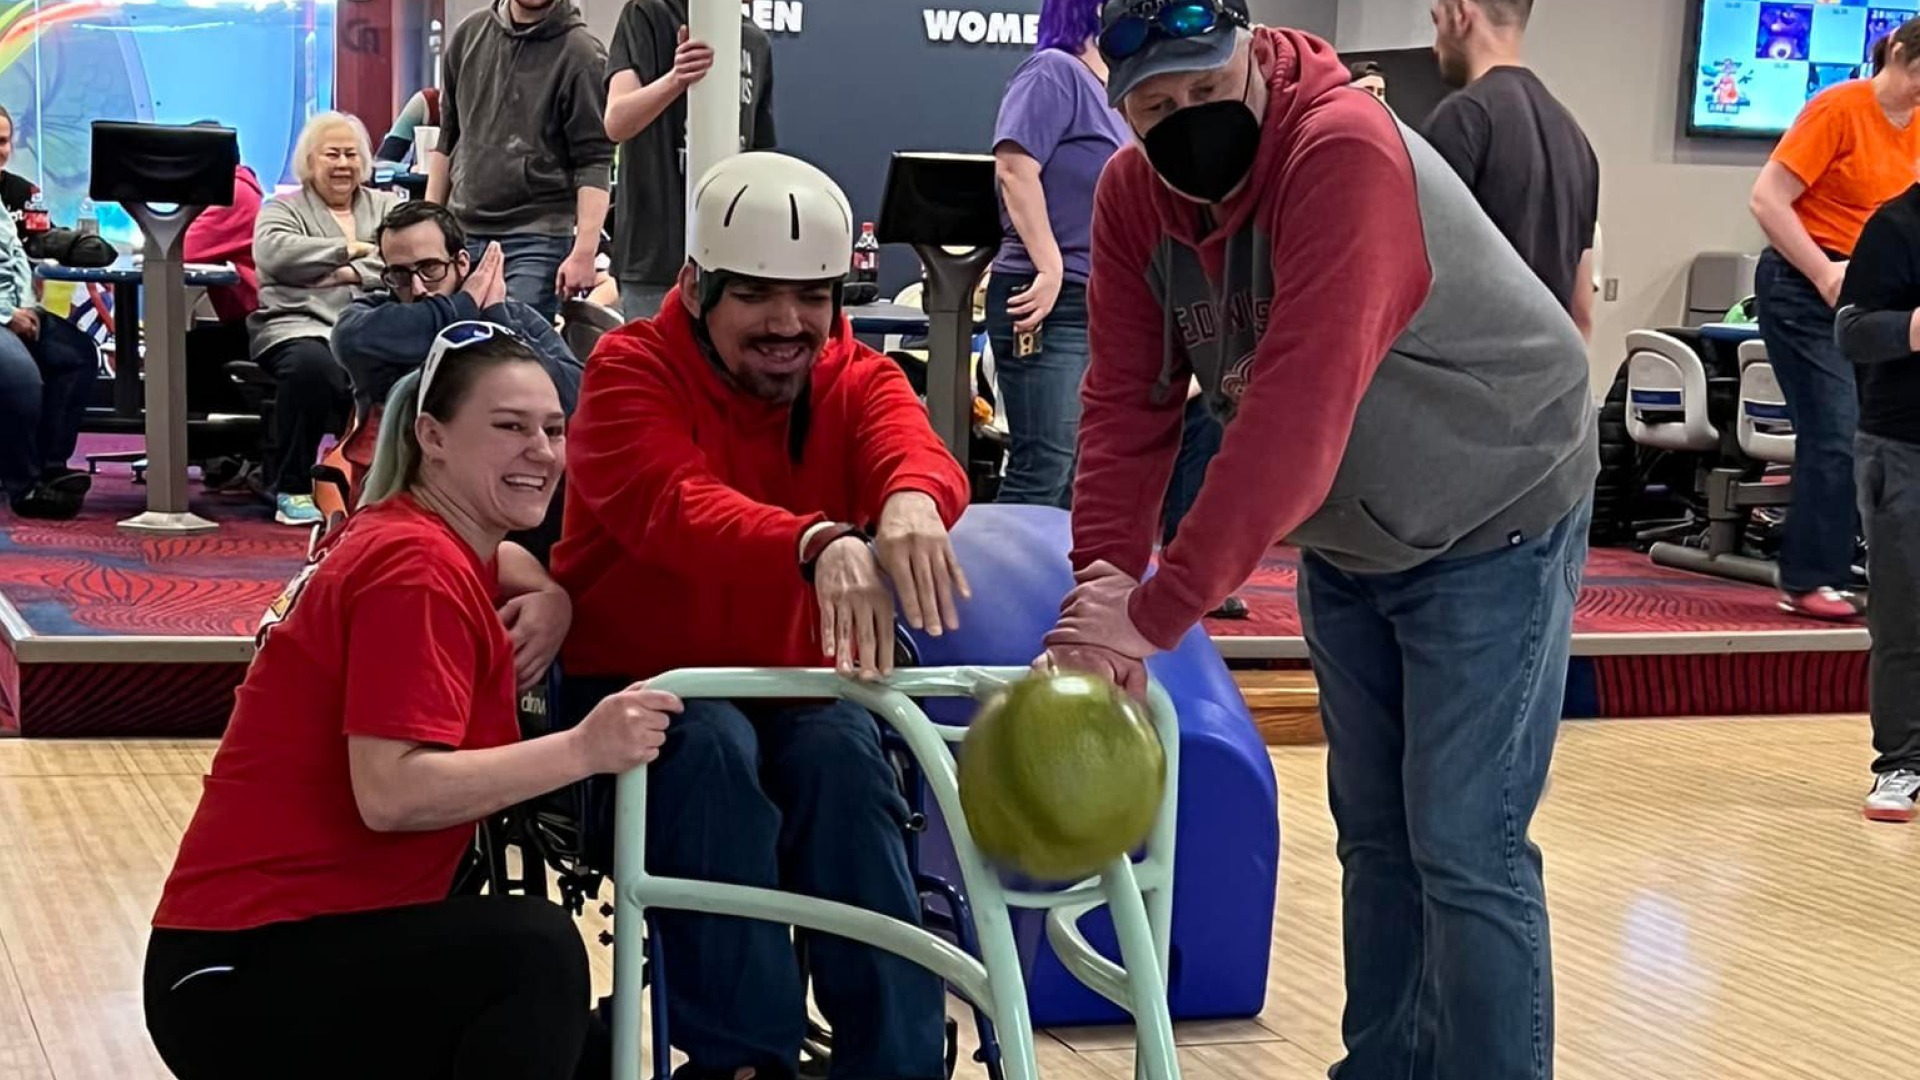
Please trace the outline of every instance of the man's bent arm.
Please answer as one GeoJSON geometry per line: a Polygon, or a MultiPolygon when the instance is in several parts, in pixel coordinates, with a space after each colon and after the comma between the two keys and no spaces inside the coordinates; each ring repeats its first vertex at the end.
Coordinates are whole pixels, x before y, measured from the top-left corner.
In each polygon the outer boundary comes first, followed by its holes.
{"type": "Polygon", "coordinates": [[[1148,285],[1147,272],[1154,248],[1146,196],[1135,193],[1140,184],[1157,183],[1141,161],[1118,161],[1104,173],[1098,185],[1092,236],[1095,255],[1087,292],[1090,360],[1082,388],[1082,414],[1072,507],[1073,565],[1078,569],[1104,559],[1137,579],[1144,574],[1152,555],[1163,501],[1179,450],[1190,374],[1184,361],[1164,356],[1168,343],[1163,305],[1148,285]],[[1159,394],[1163,364],[1172,365],[1169,385],[1159,394]]]}
{"type": "Polygon", "coordinates": [[[1348,443],[1357,409],[1381,361],[1422,305],[1432,284],[1412,164],[1383,114],[1376,123],[1329,129],[1301,146],[1287,181],[1289,195],[1265,226],[1276,242],[1272,254],[1274,293],[1269,324],[1251,359],[1246,391],[1178,538],[1162,555],[1159,572],[1135,591],[1129,610],[1137,630],[1157,647],[1172,648],[1191,626],[1249,578],[1269,549],[1317,511],[1330,491],[1348,443]]]}
{"type": "Polygon", "coordinates": [[[854,449],[862,512],[876,522],[888,498],[903,491],[914,491],[929,495],[937,504],[943,522],[950,530],[967,507],[970,491],[967,475],[932,429],[926,409],[919,401],[902,370],[892,360],[877,357],[863,366],[872,370],[863,398],[865,405],[854,449]]]}
{"type": "Polygon", "coordinates": [[[710,575],[716,566],[725,566],[735,584],[746,587],[787,581],[798,573],[799,541],[806,528],[825,519],[821,514],[802,515],[750,498],[718,479],[694,438],[685,402],[676,399],[666,376],[645,355],[646,346],[626,341],[604,342],[587,373],[568,443],[568,499],[583,502],[620,545],[639,561],[689,576],[710,575]]]}

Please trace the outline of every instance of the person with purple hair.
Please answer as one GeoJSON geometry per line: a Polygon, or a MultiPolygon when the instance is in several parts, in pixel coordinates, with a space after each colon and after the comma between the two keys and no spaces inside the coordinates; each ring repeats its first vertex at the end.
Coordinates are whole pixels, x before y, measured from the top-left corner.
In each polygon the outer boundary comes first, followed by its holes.
{"type": "Polygon", "coordinates": [[[1106,66],[1096,46],[1102,0],[1045,0],[1040,11],[1036,50],[1013,72],[1003,96],[993,140],[1002,213],[1003,241],[992,268],[987,297],[987,324],[1011,438],[1008,464],[998,501],[1066,507],[1070,497],[1080,410],[1078,394],[1089,356],[1085,290],[1089,267],[1094,190],[1108,159],[1131,138],[1123,120],[1106,102],[1106,66]]]}

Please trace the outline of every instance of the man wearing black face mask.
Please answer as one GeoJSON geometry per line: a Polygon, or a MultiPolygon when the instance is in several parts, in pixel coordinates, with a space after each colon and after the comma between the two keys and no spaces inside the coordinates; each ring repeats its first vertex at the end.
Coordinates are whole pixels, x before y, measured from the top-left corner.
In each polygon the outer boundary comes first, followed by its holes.
{"type": "Polygon", "coordinates": [[[1598,450],[1584,344],[1567,313],[1477,206],[1471,193],[1433,148],[1356,88],[1328,43],[1301,32],[1249,27],[1243,0],[1108,0],[1101,39],[1111,94],[1141,141],[1110,160],[1096,198],[1089,302],[1091,345],[1073,509],[1076,581],[1040,661],[1142,686],[1146,658],[1174,645],[1282,540],[1301,549],[1299,599],[1328,731],[1329,787],[1344,873],[1347,1058],[1332,1073],[1339,1080],[1408,1075],[1542,1080],[1552,1075],[1552,975],[1541,857],[1526,835],[1545,780],[1560,714],[1598,450]],[[1154,528],[1139,493],[1165,490],[1179,445],[1185,390],[1194,376],[1227,426],[1190,514],[1146,581],[1154,528]]]}

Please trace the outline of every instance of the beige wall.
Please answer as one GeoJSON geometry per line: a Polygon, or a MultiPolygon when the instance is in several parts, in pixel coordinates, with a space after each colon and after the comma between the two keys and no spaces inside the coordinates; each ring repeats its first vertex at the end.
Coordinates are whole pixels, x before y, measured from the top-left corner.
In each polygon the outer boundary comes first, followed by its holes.
{"type": "MultiPolygon", "coordinates": [[[[1536,5],[1527,45],[1527,60],[1582,123],[1602,163],[1603,275],[1618,283],[1618,299],[1599,304],[1593,355],[1597,394],[1605,391],[1622,356],[1624,334],[1637,328],[1681,319],[1686,272],[1695,253],[1712,250],[1758,250],[1763,240],[1746,207],[1747,194],[1771,144],[1685,139],[1680,106],[1690,0],[1608,0],[1584,3],[1555,0],[1536,5]]],[[[1343,49],[1410,47],[1432,43],[1427,0],[1341,0],[1337,41],[1343,49]]]]}

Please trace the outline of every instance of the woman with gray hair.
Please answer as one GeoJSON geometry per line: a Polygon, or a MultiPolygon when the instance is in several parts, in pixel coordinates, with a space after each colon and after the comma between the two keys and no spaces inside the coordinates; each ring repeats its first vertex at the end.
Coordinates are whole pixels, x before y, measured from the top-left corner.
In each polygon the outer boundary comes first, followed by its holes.
{"type": "Polygon", "coordinates": [[[259,282],[259,308],[247,319],[251,356],[277,383],[269,456],[262,476],[282,524],[309,526],[321,520],[313,501],[310,473],[324,435],[340,433],[352,404],[347,373],[335,360],[328,341],[337,318],[359,295],[378,287],[381,270],[375,239],[379,224],[398,199],[365,186],[373,167],[367,132],[358,119],[340,112],[323,112],[308,120],[295,145],[294,166],[301,188],[266,202],[259,215],[252,244],[259,282]]]}

